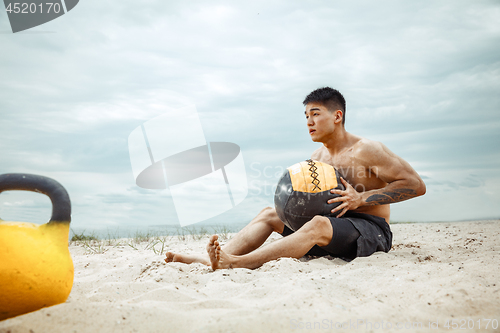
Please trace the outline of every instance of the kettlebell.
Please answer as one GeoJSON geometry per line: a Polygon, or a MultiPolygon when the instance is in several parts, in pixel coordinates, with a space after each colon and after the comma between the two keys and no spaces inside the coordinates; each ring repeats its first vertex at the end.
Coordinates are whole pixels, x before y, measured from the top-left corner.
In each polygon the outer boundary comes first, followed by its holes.
{"type": "Polygon", "coordinates": [[[13,222],[0,220],[0,321],[9,318],[61,303],[65,302],[71,292],[74,276],[74,268],[68,247],[68,240],[71,215],[71,205],[69,195],[62,185],[53,179],[38,175],[13,173],[0,175],[0,192],[12,190],[21,190],[37,192],[47,195],[52,203],[52,214],[49,222],[42,225],[24,222],[13,222]]]}

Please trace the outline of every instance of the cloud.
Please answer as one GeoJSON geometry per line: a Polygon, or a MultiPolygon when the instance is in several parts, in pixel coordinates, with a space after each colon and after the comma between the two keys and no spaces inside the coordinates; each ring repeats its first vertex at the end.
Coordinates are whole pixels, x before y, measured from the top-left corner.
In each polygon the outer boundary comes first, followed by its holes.
{"type": "MultiPolygon", "coordinates": [[[[309,92],[321,86],[333,86],[343,93],[347,101],[346,128],[352,133],[385,143],[390,149],[410,162],[426,179],[430,192],[416,202],[437,213],[444,209],[439,204],[443,190],[459,195],[464,190],[489,190],[476,193],[486,201],[496,199],[499,191],[489,186],[498,181],[497,171],[500,166],[499,134],[500,42],[499,9],[495,2],[438,1],[431,4],[391,1],[360,1],[337,3],[291,1],[234,3],[229,1],[173,3],[156,0],[139,5],[132,1],[108,2],[82,2],[67,15],[33,30],[56,32],[48,34],[0,34],[2,49],[0,56],[0,132],[1,172],[20,171],[50,175],[67,183],[75,205],[75,223],[84,225],[88,216],[98,222],[100,213],[108,224],[132,223],[141,216],[158,223],[176,223],[167,194],[153,195],[129,190],[134,185],[127,148],[127,137],[133,129],[151,118],[187,105],[196,104],[207,140],[233,142],[241,147],[247,169],[259,162],[261,167],[284,168],[308,157],[319,145],[311,142],[306,129],[302,101],[309,92]]],[[[273,194],[262,189],[244,202],[247,212],[235,210],[239,216],[255,215],[264,203],[272,204],[273,194]]],[[[459,203],[445,204],[451,219],[461,217],[459,203]]],[[[267,186],[280,177],[269,178],[253,177],[254,186],[267,186]]],[[[0,29],[9,30],[7,19],[0,21],[0,29]]],[[[395,204],[395,212],[404,218],[405,211],[395,204]]],[[[397,205],[414,207],[411,201],[397,205]]],[[[422,220],[432,219],[420,214],[422,220]]]]}

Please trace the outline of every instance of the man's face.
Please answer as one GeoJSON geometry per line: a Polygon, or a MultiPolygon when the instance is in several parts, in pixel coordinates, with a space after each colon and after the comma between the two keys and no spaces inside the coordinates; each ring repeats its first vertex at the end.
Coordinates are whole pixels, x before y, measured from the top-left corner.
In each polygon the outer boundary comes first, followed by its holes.
{"type": "Polygon", "coordinates": [[[336,116],[335,117],[335,112],[330,112],[324,105],[317,103],[308,103],[306,106],[305,116],[306,116],[308,130],[312,140],[315,142],[324,142],[330,138],[334,131],[335,127],[334,125],[336,116]]]}

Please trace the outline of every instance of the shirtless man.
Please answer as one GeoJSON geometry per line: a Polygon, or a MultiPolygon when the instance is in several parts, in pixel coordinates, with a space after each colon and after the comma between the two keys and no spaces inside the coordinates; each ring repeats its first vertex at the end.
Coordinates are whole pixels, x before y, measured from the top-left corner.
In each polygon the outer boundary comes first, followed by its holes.
{"type": "Polygon", "coordinates": [[[305,113],[310,136],[314,142],[320,142],[324,145],[313,153],[311,158],[334,166],[344,176],[341,180],[346,189],[330,191],[341,196],[328,200],[329,203],[340,202],[339,206],[332,210],[332,216],[316,216],[294,233],[279,219],[275,210],[269,207],[263,210],[225,245],[221,247],[217,235],[212,235],[207,246],[207,254],[201,255],[166,254],[166,262],[202,263],[210,266],[214,269],[235,268],[257,268],[269,261],[283,257],[300,258],[306,254],[319,255],[332,255],[350,260],[360,256],[367,256],[377,251],[389,252],[392,241],[392,234],[389,227],[390,209],[389,204],[406,200],[424,194],[426,190],[424,182],[410,165],[392,152],[381,143],[373,141],[348,133],[344,128],[346,111],[344,98],[337,90],[328,87],[318,89],[309,94],[303,102],[306,108],[305,113]],[[286,236],[263,247],[261,246],[274,231],[286,236]]]}

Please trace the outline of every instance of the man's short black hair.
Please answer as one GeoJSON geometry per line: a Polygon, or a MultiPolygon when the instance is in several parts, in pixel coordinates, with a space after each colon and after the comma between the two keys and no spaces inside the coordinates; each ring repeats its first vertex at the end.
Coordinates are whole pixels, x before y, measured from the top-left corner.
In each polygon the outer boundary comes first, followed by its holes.
{"type": "Polygon", "coordinates": [[[342,124],[345,124],[345,120],[346,104],[345,100],[341,93],[337,90],[329,87],[324,87],[315,90],[308,95],[303,102],[304,106],[311,102],[323,104],[329,111],[333,112],[336,110],[342,110],[343,114],[342,124]]]}

